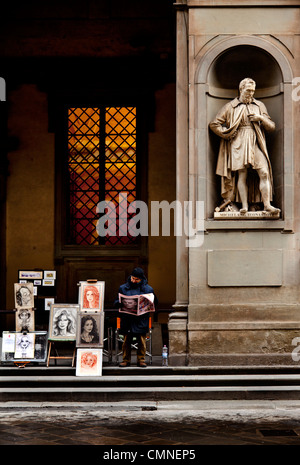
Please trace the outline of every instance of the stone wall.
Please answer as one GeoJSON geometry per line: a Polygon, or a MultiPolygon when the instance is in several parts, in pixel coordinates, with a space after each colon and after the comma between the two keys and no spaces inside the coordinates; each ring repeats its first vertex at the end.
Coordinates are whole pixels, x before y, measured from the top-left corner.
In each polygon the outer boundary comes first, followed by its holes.
{"type": "MultiPolygon", "coordinates": [[[[181,56],[189,70],[188,87],[180,73],[178,87],[185,85],[186,98],[182,92],[181,106],[189,132],[189,139],[185,142],[188,155],[188,174],[183,172],[177,184],[186,185],[186,194],[191,202],[204,201],[204,230],[202,247],[186,249],[178,243],[181,253],[188,257],[189,269],[185,284],[188,289],[187,314],[187,340],[186,351],[188,364],[265,364],[276,363],[291,364],[292,341],[300,329],[299,298],[299,156],[300,143],[299,132],[299,103],[292,100],[293,78],[299,75],[300,57],[300,10],[295,1],[254,1],[214,2],[189,0],[178,7],[178,41],[188,40],[188,55],[183,50],[181,56]],[[220,204],[220,181],[215,173],[219,142],[209,131],[208,124],[220,108],[238,94],[238,82],[245,77],[253,77],[257,83],[257,98],[265,103],[276,123],[276,131],[267,141],[274,174],[275,202],[282,211],[279,219],[250,219],[214,218],[214,208],[220,204]]],[[[183,346],[176,347],[179,333],[174,334],[173,355],[174,363],[183,346]]],[[[175,319],[171,318],[169,328],[176,328],[175,319]]],[[[183,141],[186,135],[179,131],[178,138],[183,141]]],[[[182,315],[182,332],[185,317],[182,315]]]]}

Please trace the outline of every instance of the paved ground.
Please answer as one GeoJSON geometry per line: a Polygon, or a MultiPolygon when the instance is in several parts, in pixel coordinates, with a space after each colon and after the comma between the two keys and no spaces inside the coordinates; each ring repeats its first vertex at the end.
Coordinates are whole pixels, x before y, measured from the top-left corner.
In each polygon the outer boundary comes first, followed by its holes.
{"type": "Polygon", "coordinates": [[[0,403],[0,445],[67,445],[130,446],[170,446],[227,445],[300,445],[300,401],[187,401],[183,402],[143,402],[97,403],[71,403],[67,404],[47,403],[18,403],[14,402],[0,403]]]}

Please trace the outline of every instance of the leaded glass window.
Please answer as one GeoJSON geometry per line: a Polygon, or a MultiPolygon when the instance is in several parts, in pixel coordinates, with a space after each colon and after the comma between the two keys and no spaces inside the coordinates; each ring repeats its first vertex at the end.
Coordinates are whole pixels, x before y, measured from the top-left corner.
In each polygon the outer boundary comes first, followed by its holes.
{"type": "Polygon", "coordinates": [[[136,107],[116,107],[101,106],[93,108],[73,107],[68,109],[68,138],[69,208],[70,212],[69,223],[69,243],[79,245],[122,245],[135,242],[136,238],[131,236],[128,227],[129,217],[119,208],[127,208],[128,204],[136,200],[137,192],[137,167],[136,142],[137,138],[136,127],[136,107]],[[112,236],[108,230],[105,238],[100,238],[96,230],[96,226],[99,216],[96,212],[97,204],[103,200],[115,203],[117,216],[117,234],[112,236]],[[127,199],[127,203],[120,203],[120,194],[127,199]]]}

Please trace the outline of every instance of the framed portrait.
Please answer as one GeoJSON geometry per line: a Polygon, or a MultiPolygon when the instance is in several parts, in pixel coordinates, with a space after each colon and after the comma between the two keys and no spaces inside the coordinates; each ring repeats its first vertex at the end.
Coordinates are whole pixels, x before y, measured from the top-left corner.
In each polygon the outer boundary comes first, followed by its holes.
{"type": "Polygon", "coordinates": [[[55,281],[56,277],[56,271],[54,270],[45,270],[44,273],[44,279],[54,279],[55,281]]]}
{"type": "Polygon", "coordinates": [[[84,312],[80,311],[78,315],[77,326],[77,330],[76,347],[96,347],[103,348],[104,340],[104,312],[84,312]]]}
{"type": "Polygon", "coordinates": [[[15,328],[16,332],[23,332],[21,331],[33,332],[35,329],[35,313],[33,309],[31,308],[18,308],[16,312],[15,313],[15,328]]]}
{"type": "Polygon", "coordinates": [[[79,303],[81,310],[88,311],[103,311],[104,303],[104,295],[105,281],[99,281],[92,283],[85,281],[79,281],[79,303]]]}
{"type": "Polygon", "coordinates": [[[16,333],[15,340],[15,348],[14,359],[22,359],[20,360],[29,359],[34,359],[35,339],[35,334],[33,333],[25,333],[19,332],[21,333],[16,333]]]}
{"type": "Polygon", "coordinates": [[[77,349],[76,366],[76,376],[102,376],[102,349],[91,349],[93,348],[85,349],[81,349],[77,349]]]}
{"type": "Polygon", "coordinates": [[[77,317],[79,310],[79,304],[52,304],[50,309],[49,322],[49,340],[76,340],[77,317]]]}
{"type": "Polygon", "coordinates": [[[16,309],[21,308],[33,308],[34,306],[34,288],[33,283],[28,282],[26,283],[15,283],[14,285],[15,305],[16,309]]]}
{"type": "Polygon", "coordinates": [[[25,335],[22,333],[7,331],[3,331],[2,336],[2,343],[1,362],[12,362],[17,361],[30,360],[30,362],[45,362],[47,357],[48,335],[47,331],[37,331],[33,333],[26,333],[30,335],[28,340],[25,339],[21,341],[21,335],[25,335]],[[34,345],[34,352],[32,358],[32,345],[34,345]]]}
{"type": "Polygon", "coordinates": [[[55,298],[45,298],[44,301],[45,306],[45,310],[46,310],[50,311],[51,307],[51,305],[55,303],[55,298]]]}

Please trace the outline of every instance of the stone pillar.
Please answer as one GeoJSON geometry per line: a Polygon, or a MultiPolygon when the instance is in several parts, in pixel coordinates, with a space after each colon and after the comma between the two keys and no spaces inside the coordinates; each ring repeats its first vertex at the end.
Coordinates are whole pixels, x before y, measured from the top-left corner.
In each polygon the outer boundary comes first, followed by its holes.
{"type": "MultiPolygon", "coordinates": [[[[177,166],[176,171],[176,189],[177,198],[184,207],[184,202],[188,200],[188,42],[186,2],[184,0],[177,4],[177,70],[176,95],[176,162],[177,166]]],[[[169,331],[169,361],[170,365],[185,365],[187,352],[187,318],[188,296],[188,249],[186,246],[186,238],[184,234],[176,237],[176,301],[173,307],[175,311],[170,315],[168,327],[169,331]]],[[[183,207],[183,215],[187,215],[183,207]]]]}
{"type": "MultiPolygon", "coordinates": [[[[1,102],[0,103],[0,132],[1,136],[0,143],[0,277],[3,289],[5,289],[6,283],[6,191],[8,167],[7,154],[8,145],[7,130],[7,104],[3,95],[1,93],[0,98],[1,102]]],[[[0,292],[0,308],[5,310],[6,306],[5,292],[0,292]]]]}
{"type": "MultiPolygon", "coordinates": [[[[182,206],[188,199],[188,97],[188,42],[187,19],[187,14],[184,3],[178,4],[177,13],[177,71],[176,94],[176,165],[176,197],[180,202],[182,206]]],[[[176,302],[174,306],[177,310],[187,309],[188,301],[188,250],[186,246],[186,238],[184,234],[176,237],[176,267],[177,271],[176,280],[176,302]]],[[[187,213],[183,211],[184,216],[187,213]]]]}

